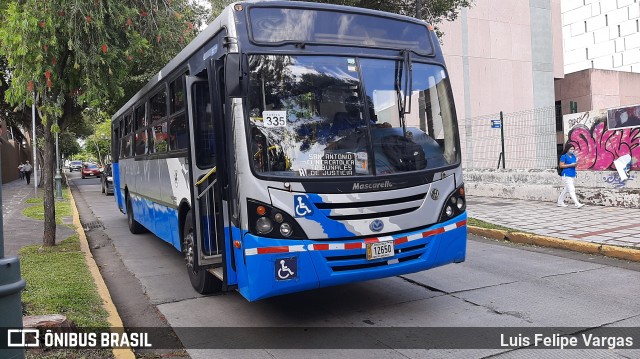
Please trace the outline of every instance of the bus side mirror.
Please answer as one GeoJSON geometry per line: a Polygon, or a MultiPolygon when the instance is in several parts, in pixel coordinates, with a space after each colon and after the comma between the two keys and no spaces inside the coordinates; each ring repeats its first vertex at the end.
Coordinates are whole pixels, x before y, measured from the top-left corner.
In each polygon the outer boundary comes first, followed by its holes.
{"type": "Polygon", "coordinates": [[[231,53],[226,55],[225,64],[225,69],[224,73],[225,77],[225,83],[227,95],[231,97],[239,97],[248,86],[248,59],[246,55],[234,53],[231,53]]]}

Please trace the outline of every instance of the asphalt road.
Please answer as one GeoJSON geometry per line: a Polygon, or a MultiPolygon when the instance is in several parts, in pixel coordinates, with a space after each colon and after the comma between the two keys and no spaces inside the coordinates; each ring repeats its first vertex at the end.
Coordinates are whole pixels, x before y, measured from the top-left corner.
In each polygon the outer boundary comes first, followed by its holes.
{"type": "MultiPolygon", "coordinates": [[[[131,235],[127,227],[126,216],[120,213],[113,197],[101,194],[99,179],[80,179],[76,172],[68,177],[77,187],[75,194],[93,213],[120,259],[150,303],[180,337],[179,327],[329,327],[352,328],[424,327],[481,328],[459,333],[478,337],[498,335],[490,327],[543,328],[578,327],[582,328],[633,327],[637,334],[640,326],[640,264],[559,250],[507,244],[470,236],[466,262],[409,275],[322,289],[249,303],[236,291],[212,296],[201,296],[191,289],[181,254],[151,234],[131,235]]],[[[388,358],[640,358],[640,349],[596,349],[544,350],[528,348],[446,349],[397,349],[382,334],[381,348],[365,350],[339,349],[186,349],[192,358],[297,358],[303,356],[319,357],[388,358]]],[[[119,309],[127,307],[127,303],[114,298],[119,309]]],[[[98,247],[94,252],[106,249],[98,247]]]]}

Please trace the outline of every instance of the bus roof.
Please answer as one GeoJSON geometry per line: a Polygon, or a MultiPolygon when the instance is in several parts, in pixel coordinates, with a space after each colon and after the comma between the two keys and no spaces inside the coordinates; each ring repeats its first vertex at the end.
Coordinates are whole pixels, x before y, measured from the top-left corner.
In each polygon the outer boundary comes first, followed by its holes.
{"type": "Polygon", "coordinates": [[[328,10],[345,10],[356,11],[364,14],[382,16],[410,22],[419,23],[427,26],[426,22],[407,16],[389,13],[381,11],[347,6],[322,3],[315,3],[296,1],[283,1],[279,0],[269,1],[248,1],[236,2],[229,5],[216,18],[165,66],[156,74],[150,79],[148,83],[144,86],[112,116],[112,120],[116,119],[132,107],[136,102],[142,98],[165,77],[169,75],[174,71],[185,64],[191,56],[203,46],[222,28],[226,28],[228,32],[227,36],[237,38],[236,27],[227,25],[235,23],[233,12],[234,6],[238,4],[247,5],[266,5],[274,7],[303,8],[310,8],[328,10]]]}

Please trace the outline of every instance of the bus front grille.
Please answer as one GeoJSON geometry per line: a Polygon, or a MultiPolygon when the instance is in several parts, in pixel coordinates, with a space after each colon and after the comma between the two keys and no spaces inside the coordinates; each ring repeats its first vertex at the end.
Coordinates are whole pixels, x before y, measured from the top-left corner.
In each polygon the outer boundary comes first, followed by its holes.
{"type": "Polygon", "coordinates": [[[373,201],[338,203],[314,203],[315,207],[317,208],[328,218],[335,220],[358,220],[403,215],[414,211],[420,208],[423,203],[427,193],[420,193],[420,194],[404,197],[381,200],[373,201]]]}
{"type": "Polygon", "coordinates": [[[363,249],[362,253],[353,255],[329,255],[325,256],[328,266],[335,272],[341,272],[353,270],[386,266],[418,259],[422,255],[426,252],[427,243],[424,243],[400,248],[395,248],[395,253],[393,257],[384,258],[375,260],[366,260],[366,253],[363,249]]]}

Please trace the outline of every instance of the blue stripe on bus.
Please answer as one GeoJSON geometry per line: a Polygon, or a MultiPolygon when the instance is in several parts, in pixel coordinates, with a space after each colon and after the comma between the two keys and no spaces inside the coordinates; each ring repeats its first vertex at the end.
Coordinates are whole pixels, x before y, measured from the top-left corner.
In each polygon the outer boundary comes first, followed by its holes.
{"type": "Polygon", "coordinates": [[[308,192],[307,196],[309,199],[311,206],[313,206],[313,214],[304,218],[318,223],[321,227],[328,238],[333,238],[352,237],[356,235],[356,234],[349,230],[347,228],[345,225],[337,221],[329,219],[326,214],[322,211],[317,209],[314,204],[317,203],[322,203],[322,197],[316,194],[309,194],[308,192]]]}
{"type": "MultiPolygon", "coordinates": [[[[253,301],[273,296],[322,287],[381,278],[417,272],[454,262],[461,262],[465,259],[467,236],[466,225],[458,228],[406,243],[396,245],[396,249],[401,249],[407,253],[397,253],[392,259],[403,258],[407,260],[367,268],[366,265],[377,262],[351,258],[336,258],[336,254],[331,251],[307,251],[254,255],[243,255],[243,250],[235,249],[236,261],[242,265],[238,265],[238,287],[240,292],[246,299],[253,301]],[[295,279],[282,281],[276,280],[276,263],[282,259],[296,257],[298,273],[295,279]],[[334,270],[327,262],[332,260],[337,261],[343,266],[340,270],[334,270]],[[354,269],[349,269],[349,264],[354,265],[354,269]],[[244,263],[240,263],[240,258],[244,258],[244,263]],[[251,276],[247,276],[247,272],[251,272],[251,276]]],[[[284,240],[260,237],[245,232],[243,244],[244,249],[283,246],[292,246],[303,245],[307,248],[317,242],[308,240],[284,240]]],[[[448,221],[431,227],[435,229],[465,221],[467,217],[464,213],[448,221]]],[[[363,255],[363,249],[341,251],[340,256],[363,255]]],[[[431,230],[427,228],[420,231],[394,235],[395,238],[431,230]]],[[[379,263],[387,260],[378,260],[379,263]]]]}
{"type": "Polygon", "coordinates": [[[112,164],[112,175],[114,186],[114,197],[120,211],[123,212],[124,207],[124,203],[123,199],[124,197],[120,185],[120,174],[119,163],[117,162],[112,164]]]}
{"type": "Polygon", "coordinates": [[[162,240],[170,244],[180,251],[180,242],[178,226],[178,212],[177,208],[171,208],[154,202],[150,200],[131,193],[130,196],[132,204],[134,217],[137,221],[162,240]]]}

